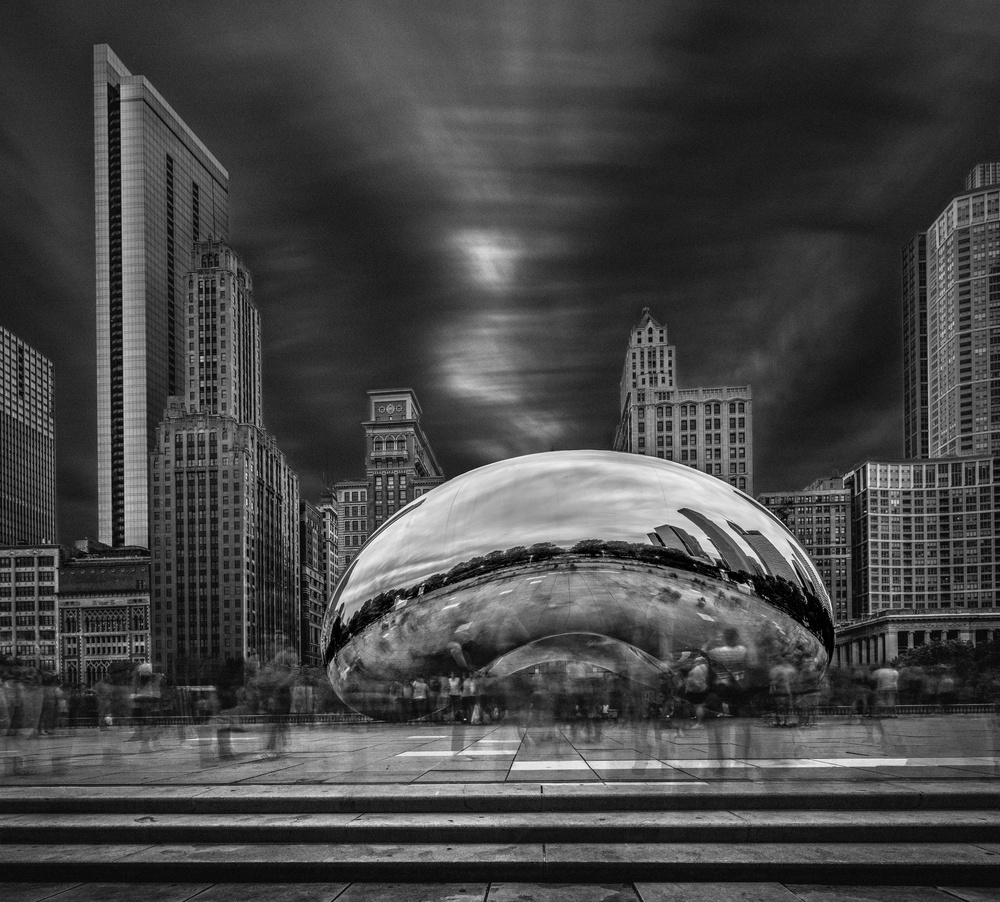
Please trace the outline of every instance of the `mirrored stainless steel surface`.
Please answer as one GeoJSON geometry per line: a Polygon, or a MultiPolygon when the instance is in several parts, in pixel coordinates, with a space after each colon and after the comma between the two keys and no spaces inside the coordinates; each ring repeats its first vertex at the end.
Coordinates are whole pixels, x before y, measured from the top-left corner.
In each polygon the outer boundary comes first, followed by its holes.
{"type": "Polygon", "coordinates": [[[323,638],[329,676],[337,693],[356,709],[379,715],[396,685],[422,677],[436,685],[453,673],[501,683],[522,672],[581,663],[647,685],[682,672],[697,655],[721,648],[715,670],[725,671],[725,659],[737,660],[748,691],[767,682],[767,671],[780,661],[814,670],[825,666],[833,647],[832,606],[814,565],[786,528],[752,499],[718,479],[685,466],[644,456],[598,451],[567,451],[525,456],[489,465],[451,480],[407,506],[371,537],[337,587],[324,623],[323,638]]]}

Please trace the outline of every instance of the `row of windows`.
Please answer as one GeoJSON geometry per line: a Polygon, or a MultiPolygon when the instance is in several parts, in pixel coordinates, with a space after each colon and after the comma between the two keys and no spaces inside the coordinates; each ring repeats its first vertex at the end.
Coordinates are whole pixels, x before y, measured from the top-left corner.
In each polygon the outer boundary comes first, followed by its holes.
{"type": "Polygon", "coordinates": [[[55,557],[50,555],[36,557],[30,556],[20,556],[14,557],[4,556],[0,556],[0,569],[9,569],[12,565],[18,568],[31,567],[50,567],[55,566],[55,557]]]}

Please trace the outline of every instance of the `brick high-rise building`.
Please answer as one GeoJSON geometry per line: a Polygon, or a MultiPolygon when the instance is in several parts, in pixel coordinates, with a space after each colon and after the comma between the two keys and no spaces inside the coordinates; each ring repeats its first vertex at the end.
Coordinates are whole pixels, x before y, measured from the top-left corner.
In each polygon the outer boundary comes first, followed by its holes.
{"type": "Polygon", "coordinates": [[[0,657],[18,658],[23,663],[52,674],[59,673],[58,646],[58,614],[57,597],[59,589],[60,564],[63,552],[60,546],[49,544],[37,544],[12,547],[0,547],[0,657]]]}
{"type": "Polygon", "coordinates": [[[321,666],[320,637],[322,622],[329,596],[324,595],[323,553],[324,549],[323,518],[318,508],[306,500],[299,500],[299,535],[301,638],[301,664],[308,666],[321,666]]]}
{"type": "Polygon", "coordinates": [[[260,327],[250,274],[230,247],[217,241],[196,242],[184,281],[184,325],[192,358],[185,372],[185,383],[171,402],[158,428],[156,445],[150,456],[150,489],[152,588],[152,658],[155,666],[182,684],[211,679],[220,669],[253,654],[265,660],[280,633],[299,648],[301,633],[298,479],[273,439],[262,426],[260,411],[260,327]]]}
{"type": "Polygon", "coordinates": [[[148,546],[149,455],[169,396],[182,393],[191,357],[185,319],[186,275],[192,243],[208,237],[228,237],[228,173],[144,76],[133,75],[106,44],[94,47],[94,96],[99,538],[108,545],[148,546]]]}
{"type": "Polygon", "coordinates": [[[632,329],[620,385],[620,419],[614,443],[614,450],[673,460],[703,470],[750,494],[753,490],[752,394],[750,386],[685,389],[677,388],[677,361],[674,347],[668,344],[666,328],[654,319],[648,309],[644,309],[639,323],[632,329]]]}
{"type": "Polygon", "coordinates": [[[421,425],[421,410],[413,389],[368,390],[369,417],[363,421],[366,447],[364,480],[341,481],[333,488],[337,499],[341,536],[340,575],[342,575],[369,536],[406,504],[443,482],[445,478],[421,425]]]}
{"type": "Polygon", "coordinates": [[[835,622],[839,623],[851,619],[851,529],[850,498],[842,477],[836,476],[816,480],[801,491],[759,494],[757,500],[785,524],[809,555],[823,579],[832,602],[835,622]]]}
{"type": "Polygon", "coordinates": [[[334,489],[327,489],[323,493],[317,507],[321,520],[321,539],[320,560],[324,610],[331,598],[340,574],[339,565],[340,532],[338,506],[334,489]]]}
{"type": "Polygon", "coordinates": [[[851,499],[852,572],[852,618],[885,612],[910,611],[920,613],[962,609],[983,610],[1000,606],[997,563],[1000,558],[1000,461],[989,456],[901,461],[865,461],[843,477],[851,499]]]}
{"type": "Polygon", "coordinates": [[[51,361],[0,326],[0,545],[50,543],[56,542],[55,428],[53,414],[53,379],[51,361]]]}

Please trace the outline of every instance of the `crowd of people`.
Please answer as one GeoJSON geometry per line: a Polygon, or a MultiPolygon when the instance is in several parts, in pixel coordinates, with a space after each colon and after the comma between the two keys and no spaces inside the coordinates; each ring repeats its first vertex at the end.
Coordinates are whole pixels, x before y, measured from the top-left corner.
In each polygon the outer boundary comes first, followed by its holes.
{"type": "MultiPolygon", "coordinates": [[[[607,723],[679,735],[723,719],[756,720],[775,727],[814,727],[818,712],[839,713],[857,721],[896,717],[901,706],[919,705],[919,713],[947,714],[970,693],[949,665],[827,668],[800,649],[787,647],[762,659],[758,649],[748,649],[736,629],[728,628],[706,647],[676,652],[658,671],[616,672],[576,660],[549,662],[500,679],[469,670],[395,679],[383,686],[380,706],[386,721],[477,726],[510,721],[543,738],[559,727],[567,727],[571,736],[599,739],[607,723]]],[[[151,750],[166,729],[176,728],[182,741],[188,727],[210,732],[219,758],[232,756],[231,734],[246,716],[261,716],[267,726],[263,757],[281,756],[290,715],[305,721],[330,709],[331,689],[322,671],[301,668],[291,645],[279,635],[263,659],[248,658],[237,681],[203,686],[172,686],[146,662],[114,679],[103,679],[88,688],[60,684],[54,676],[13,659],[0,660],[0,728],[4,756],[14,774],[25,772],[30,744],[69,726],[95,725],[102,730],[127,730],[138,751],[151,750]]]]}

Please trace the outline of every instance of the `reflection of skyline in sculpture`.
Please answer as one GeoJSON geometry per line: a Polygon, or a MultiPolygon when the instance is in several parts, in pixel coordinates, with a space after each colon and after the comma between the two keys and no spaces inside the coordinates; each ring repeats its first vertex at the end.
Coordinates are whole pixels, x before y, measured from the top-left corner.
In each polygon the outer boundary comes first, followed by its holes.
{"type": "Polygon", "coordinates": [[[337,588],[324,624],[323,640],[331,681],[348,703],[365,709],[380,682],[458,669],[505,675],[531,666],[534,654],[555,660],[627,662],[632,679],[675,667],[683,651],[713,645],[728,628],[737,629],[748,645],[825,663],[833,639],[828,597],[798,563],[794,539],[776,519],[746,496],[706,474],[667,461],[611,452],[579,451],[530,455],[481,468],[442,485],[402,511],[371,538],[337,588]]]}
{"type": "Polygon", "coordinates": [[[683,508],[678,511],[697,525],[708,535],[721,557],[724,564],[732,571],[739,572],[754,573],[756,569],[747,557],[730,538],[726,535],[724,531],[707,517],[699,512],[687,508],[683,508]]]}
{"type": "Polygon", "coordinates": [[[679,526],[671,526],[665,524],[657,527],[653,533],[648,534],[651,542],[657,544],[657,539],[660,545],[687,553],[692,557],[707,560],[711,560],[696,538],[679,526]]]}

